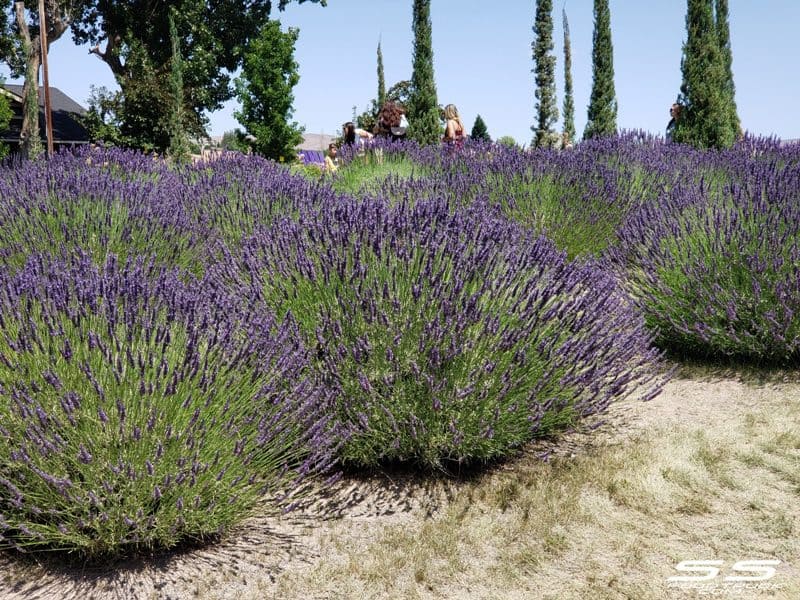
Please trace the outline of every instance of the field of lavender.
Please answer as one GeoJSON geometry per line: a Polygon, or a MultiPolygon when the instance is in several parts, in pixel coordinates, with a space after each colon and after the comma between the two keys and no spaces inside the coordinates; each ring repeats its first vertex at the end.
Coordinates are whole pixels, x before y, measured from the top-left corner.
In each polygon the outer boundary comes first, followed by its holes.
{"type": "Polygon", "coordinates": [[[180,167],[135,154],[106,149],[63,154],[47,162],[12,164],[0,169],[0,545],[23,552],[60,551],[91,560],[156,551],[221,537],[249,514],[287,511],[308,500],[321,483],[351,471],[396,464],[446,472],[515,456],[530,441],[577,427],[625,397],[653,398],[665,383],[664,355],[796,365],[800,350],[800,147],[749,139],[726,153],[702,153],[641,135],[627,135],[561,152],[526,152],[501,146],[469,145],[459,152],[394,143],[345,157],[347,163],[335,177],[309,178],[258,158],[231,155],[207,164],[180,167]]]}

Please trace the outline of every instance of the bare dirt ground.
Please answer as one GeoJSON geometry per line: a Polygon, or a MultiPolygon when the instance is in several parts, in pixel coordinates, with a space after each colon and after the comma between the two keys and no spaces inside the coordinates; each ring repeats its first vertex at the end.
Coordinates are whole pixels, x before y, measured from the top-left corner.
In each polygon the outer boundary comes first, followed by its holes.
{"type": "Polygon", "coordinates": [[[0,599],[83,599],[286,598],[325,599],[354,598],[552,599],[771,598],[800,599],[800,381],[781,375],[711,371],[695,368],[678,374],[657,398],[647,403],[628,401],[611,406],[604,426],[591,433],[572,433],[557,443],[531,445],[523,456],[485,472],[461,478],[423,478],[397,472],[359,479],[347,478],[308,511],[279,520],[253,518],[226,541],[203,549],[99,568],[60,568],[0,554],[0,599]],[[671,583],[677,562],[686,560],[720,560],[719,575],[703,583],[671,583]],[[737,560],[778,560],[774,577],[762,582],[728,582],[737,560]]]}

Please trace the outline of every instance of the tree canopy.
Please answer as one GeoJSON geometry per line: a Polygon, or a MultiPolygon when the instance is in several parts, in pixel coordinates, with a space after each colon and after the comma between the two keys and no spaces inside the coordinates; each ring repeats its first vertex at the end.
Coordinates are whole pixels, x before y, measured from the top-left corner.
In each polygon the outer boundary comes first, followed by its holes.
{"type": "MultiPolygon", "coordinates": [[[[157,0],[127,0],[110,2],[106,0],[86,0],[75,3],[71,28],[75,43],[92,45],[91,51],[108,65],[121,89],[121,112],[123,132],[131,145],[144,146],[149,141],[155,149],[164,150],[169,144],[170,102],[164,103],[168,88],[173,54],[169,31],[169,14],[174,13],[175,27],[178,33],[188,132],[197,135],[202,135],[206,122],[205,112],[219,109],[233,94],[231,74],[241,66],[247,44],[258,35],[269,19],[273,6],[281,10],[294,0],[177,0],[169,3],[157,0]]],[[[326,0],[295,0],[299,3],[310,2],[326,5],[326,0]]]]}
{"type": "Polygon", "coordinates": [[[291,122],[293,98],[292,88],[299,82],[298,65],[294,58],[294,46],[300,33],[295,27],[283,32],[278,21],[270,20],[245,51],[241,77],[236,82],[237,92],[242,108],[234,114],[248,134],[254,138],[251,145],[255,152],[269,158],[281,161],[290,161],[294,159],[295,149],[302,139],[302,128],[291,122]]]}

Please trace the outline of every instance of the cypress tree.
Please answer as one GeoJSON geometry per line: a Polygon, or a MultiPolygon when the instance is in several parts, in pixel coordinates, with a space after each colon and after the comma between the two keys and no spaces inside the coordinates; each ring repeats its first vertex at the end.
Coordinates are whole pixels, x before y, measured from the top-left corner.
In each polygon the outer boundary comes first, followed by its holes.
{"type": "Polygon", "coordinates": [[[617,132],[617,102],[614,83],[613,54],[610,20],[610,12],[608,0],[594,0],[593,65],[593,79],[587,118],[587,123],[583,138],[588,139],[593,137],[613,135],[617,132]]]}
{"type": "Polygon", "coordinates": [[[725,70],[725,89],[727,96],[729,116],[738,135],[740,131],[740,123],[735,98],[735,87],[732,69],[732,51],[730,41],[728,0],[716,0],[715,9],[717,29],[725,70]]]}
{"type": "Polygon", "coordinates": [[[565,87],[563,107],[563,116],[564,120],[563,131],[566,141],[572,142],[575,138],[574,107],[573,86],[571,69],[572,65],[571,58],[571,47],[569,26],[566,11],[562,10],[564,38],[564,67],[565,87]]]}
{"type": "Polygon", "coordinates": [[[408,136],[422,145],[437,143],[441,136],[441,127],[434,76],[431,24],[430,13],[430,0],[413,0],[413,22],[414,48],[412,78],[412,85],[413,91],[410,103],[409,125],[408,136]]]}
{"type": "Polygon", "coordinates": [[[378,81],[377,104],[378,111],[386,103],[386,94],[383,59],[380,40],[377,49],[377,73],[378,81]]]}
{"type": "Polygon", "coordinates": [[[184,162],[189,160],[190,152],[187,133],[184,124],[185,115],[184,102],[184,87],[182,58],[179,45],[180,41],[173,16],[169,16],[169,28],[172,53],[170,77],[171,97],[172,104],[169,119],[169,136],[170,141],[168,151],[169,156],[175,161],[184,162]]]}
{"type": "Polygon", "coordinates": [[[480,115],[477,115],[473,126],[471,132],[470,136],[472,140],[479,141],[484,141],[489,142],[491,141],[486,124],[480,115]]]}
{"type": "Polygon", "coordinates": [[[536,38],[532,44],[536,88],[535,95],[536,124],[531,128],[534,132],[533,145],[537,147],[553,147],[557,141],[557,136],[553,127],[558,118],[558,110],[556,104],[555,77],[555,56],[551,53],[553,46],[552,0],[537,0],[535,20],[533,31],[536,38]]]}
{"type": "Polygon", "coordinates": [[[729,96],[726,81],[726,69],[718,31],[714,16],[714,0],[688,0],[686,21],[687,37],[683,47],[681,92],[678,99],[683,108],[672,138],[677,142],[688,143],[700,148],[728,148],[735,142],[737,129],[731,115],[729,96]]]}

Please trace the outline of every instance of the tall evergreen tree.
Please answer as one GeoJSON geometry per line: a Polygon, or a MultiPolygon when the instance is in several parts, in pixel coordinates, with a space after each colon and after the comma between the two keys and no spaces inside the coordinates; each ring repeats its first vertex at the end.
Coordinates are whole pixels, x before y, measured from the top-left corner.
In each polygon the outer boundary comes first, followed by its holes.
{"type": "Polygon", "coordinates": [[[413,91],[410,101],[408,137],[423,145],[437,143],[441,136],[441,125],[434,77],[432,39],[432,29],[430,15],[430,0],[413,0],[413,20],[414,50],[412,74],[412,87],[413,91]]]}
{"type": "Polygon", "coordinates": [[[741,130],[739,117],[735,99],[735,87],[732,68],[732,52],[730,40],[729,19],[729,5],[728,0],[716,0],[715,5],[715,11],[717,28],[722,55],[725,68],[725,90],[728,96],[727,100],[729,105],[728,109],[735,128],[737,133],[741,130]]]}
{"type": "Polygon", "coordinates": [[[169,21],[172,56],[170,77],[171,107],[169,122],[170,143],[168,153],[172,159],[181,162],[189,160],[190,154],[188,137],[184,123],[185,119],[183,73],[183,67],[180,46],[180,41],[174,19],[171,15],[169,21]]]}
{"type": "Polygon", "coordinates": [[[383,58],[380,40],[377,49],[377,71],[378,83],[377,102],[378,110],[386,103],[386,93],[383,58]]]}
{"type": "Polygon", "coordinates": [[[564,91],[563,114],[564,123],[563,126],[563,133],[567,141],[571,142],[575,140],[574,103],[572,74],[571,47],[569,26],[565,8],[562,12],[563,23],[564,41],[563,52],[564,50],[564,70],[565,86],[564,91]]]}
{"type": "Polygon", "coordinates": [[[613,135],[617,132],[617,102],[614,83],[613,52],[610,18],[609,0],[594,0],[594,22],[592,63],[593,79],[587,118],[587,123],[583,136],[584,140],[594,137],[613,135]]]}
{"type": "Polygon", "coordinates": [[[533,29],[535,39],[532,45],[536,88],[535,95],[536,124],[531,128],[534,132],[533,144],[537,147],[553,147],[557,143],[558,137],[555,131],[554,126],[558,118],[558,109],[556,105],[555,74],[555,57],[552,53],[553,45],[552,0],[537,0],[536,5],[535,23],[533,29]]]}
{"type": "Polygon", "coordinates": [[[687,37],[683,47],[681,92],[678,99],[682,109],[673,134],[673,141],[688,143],[700,148],[729,148],[737,137],[737,128],[731,115],[725,63],[714,15],[714,0],[688,0],[686,21],[687,37]]]}
{"type": "Polygon", "coordinates": [[[479,141],[484,141],[489,142],[491,141],[486,124],[480,115],[477,115],[473,126],[471,132],[470,136],[472,140],[479,141]]]}

